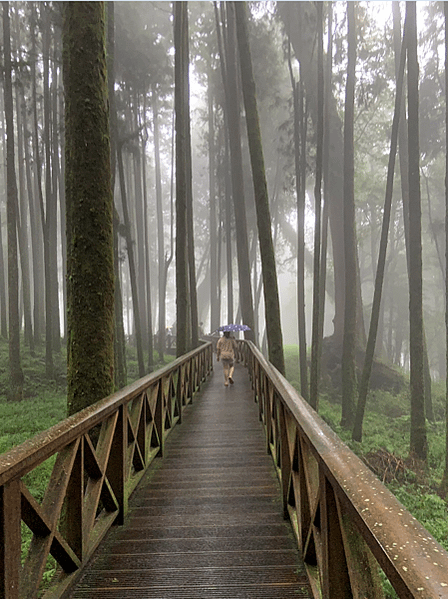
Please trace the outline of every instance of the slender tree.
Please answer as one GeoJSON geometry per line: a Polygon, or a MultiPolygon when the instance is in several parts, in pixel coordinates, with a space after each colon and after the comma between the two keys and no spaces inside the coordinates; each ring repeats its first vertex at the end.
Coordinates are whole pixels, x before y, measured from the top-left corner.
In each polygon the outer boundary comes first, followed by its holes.
{"type": "Polygon", "coordinates": [[[219,320],[220,312],[219,308],[218,273],[218,255],[219,251],[218,244],[217,203],[215,173],[215,143],[214,110],[213,77],[214,72],[210,58],[207,65],[208,87],[208,145],[209,167],[209,197],[210,213],[209,217],[210,223],[210,331],[215,331],[220,324],[219,320]]]}
{"type": "Polygon", "coordinates": [[[303,83],[299,75],[297,82],[292,63],[290,38],[288,34],[288,64],[293,95],[294,141],[294,155],[296,191],[297,221],[297,306],[299,350],[300,386],[301,395],[308,401],[309,396],[306,336],[305,300],[305,200],[306,178],[306,167],[302,168],[305,163],[306,141],[306,122],[303,83]]]}
{"type": "Polygon", "coordinates": [[[113,205],[111,183],[109,117],[105,39],[105,2],[66,2],[64,6],[63,41],[63,57],[65,98],[66,162],[68,310],[68,413],[71,414],[111,393],[114,388],[114,278],[113,255],[113,205]]]}
{"type": "Polygon", "coordinates": [[[406,6],[406,25],[408,29],[408,114],[409,166],[409,304],[410,330],[410,377],[411,399],[411,419],[410,452],[419,458],[425,460],[427,456],[427,442],[424,397],[424,357],[423,326],[421,218],[420,170],[419,161],[419,107],[418,84],[419,71],[417,47],[416,1],[407,1],[406,6]]]}
{"type": "Polygon", "coordinates": [[[183,94],[184,110],[184,120],[183,125],[185,129],[186,143],[186,157],[185,155],[186,164],[187,220],[187,241],[188,263],[190,330],[191,342],[189,349],[197,347],[199,343],[199,328],[196,274],[193,211],[192,167],[190,109],[189,57],[189,38],[188,9],[185,14],[183,33],[183,50],[182,54],[184,78],[183,79],[184,90],[183,94]]]}
{"type": "Polygon", "coordinates": [[[356,323],[357,305],[357,269],[356,246],[354,189],[354,108],[356,45],[355,3],[348,0],[346,4],[347,8],[348,38],[348,53],[347,76],[344,119],[344,223],[345,245],[345,309],[342,366],[342,409],[341,424],[348,429],[353,425],[356,387],[356,362],[355,364],[357,337],[356,323]]]}
{"type": "Polygon", "coordinates": [[[271,221],[265,171],[257,104],[249,41],[247,10],[245,2],[234,2],[243,93],[250,153],[257,219],[259,244],[261,257],[265,308],[265,317],[269,356],[270,362],[284,375],[285,369],[278,288],[274,250],[271,229],[271,221]]]}
{"type": "Polygon", "coordinates": [[[184,57],[186,52],[187,2],[177,0],[174,4],[174,35],[175,57],[175,113],[176,121],[175,125],[176,131],[176,340],[177,356],[187,353],[188,348],[188,260],[187,243],[188,239],[187,226],[188,181],[187,164],[186,158],[187,152],[187,137],[185,123],[187,117],[185,107],[185,100],[184,96],[186,87],[184,81],[187,76],[184,57]]]}
{"type": "Polygon", "coordinates": [[[240,90],[238,82],[235,29],[235,8],[232,2],[226,4],[227,12],[227,26],[224,30],[226,34],[223,39],[225,56],[225,77],[224,84],[231,171],[231,185],[233,206],[235,218],[237,260],[239,291],[239,297],[243,321],[252,329],[245,332],[246,338],[254,341],[254,314],[250,272],[249,248],[244,186],[244,177],[242,157],[240,120],[240,90]]]}
{"type": "MultiPolygon", "coordinates": [[[[445,362],[446,362],[445,401],[445,466],[443,478],[441,484],[441,491],[445,497],[448,492],[448,152],[445,152],[445,362]]],[[[446,148],[448,148],[448,103],[447,99],[448,81],[448,2],[444,2],[445,47],[445,136],[446,148]]]]}
{"type": "Polygon", "coordinates": [[[402,94],[404,75],[406,51],[406,31],[403,37],[403,42],[401,47],[400,60],[396,89],[395,106],[392,128],[386,188],[386,194],[383,215],[383,219],[376,276],[369,332],[362,375],[359,387],[359,394],[355,421],[352,436],[353,440],[362,441],[362,426],[375,350],[380,313],[382,292],[386,262],[386,257],[392,202],[395,163],[398,141],[402,94]]]}
{"type": "Polygon", "coordinates": [[[126,188],[125,171],[124,166],[122,142],[118,142],[116,147],[117,155],[117,163],[123,214],[124,226],[129,268],[129,275],[131,287],[132,303],[136,344],[139,375],[140,377],[144,376],[145,372],[143,349],[142,332],[140,325],[140,309],[138,289],[137,276],[135,263],[134,242],[132,235],[131,222],[128,205],[128,200],[126,188]]]}
{"type": "Polygon", "coordinates": [[[12,85],[9,2],[2,2],[3,14],[4,71],[4,103],[6,126],[6,143],[7,147],[6,158],[7,193],[7,227],[8,249],[8,288],[9,338],[9,389],[8,398],[12,401],[18,401],[23,399],[23,373],[21,365],[20,348],[19,294],[18,289],[18,281],[19,277],[18,268],[17,233],[18,194],[15,167],[13,105],[12,85]]]}
{"type": "Polygon", "coordinates": [[[311,361],[310,384],[310,404],[314,409],[318,410],[318,386],[320,370],[320,311],[321,306],[320,293],[321,276],[320,272],[321,264],[321,242],[322,196],[323,154],[324,120],[324,80],[323,57],[323,3],[316,3],[317,15],[317,50],[318,56],[317,63],[318,95],[317,128],[316,169],[314,193],[315,207],[314,248],[313,293],[313,311],[312,334],[311,361]]]}
{"type": "MultiPolygon", "coordinates": [[[[118,233],[119,221],[118,213],[114,206],[113,228],[114,240],[114,305],[115,319],[114,342],[114,371],[115,387],[119,389],[124,387],[127,382],[127,370],[125,350],[125,340],[123,316],[123,303],[119,263],[119,237],[118,233]]],[[[117,145],[117,118],[115,102],[115,11],[114,2],[110,0],[106,4],[107,14],[107,57],[108,85],[110,116],[111,174],[111,186],[112,194],[115,188],[117,155],[116,149],[117,145]]]]}

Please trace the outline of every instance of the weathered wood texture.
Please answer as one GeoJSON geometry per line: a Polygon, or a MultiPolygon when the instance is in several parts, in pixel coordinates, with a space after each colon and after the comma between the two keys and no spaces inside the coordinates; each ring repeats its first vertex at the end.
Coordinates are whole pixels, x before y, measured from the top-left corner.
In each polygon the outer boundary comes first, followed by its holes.
{"type": "Polygon", "coordinates": [[[47,589],[45,597],[61,598],[76,580],[111,526],[122,523],[127,511],[128,498],[156,456],[163,456],[165,440],[176,424],[181,421],[184,408],[191,403],[193,396],[212,368],[212,344],[206,344],[175,361],[170,365],[81,411],[34,438],[0,456],[0,599],[35,599],[42,592],[42,581],[48,557],[52,554],[60,568],[59,576],[47,589]],[[35,498],[26,485],[26,474],[51,458],[55,462],[43,498],[35,498]],[[23,547],[21,522],[30,529],[33,536],[28,550],[23,547]],[[90,434],[93,429],[97,442],[93,444],[90,434]],[[24,560],[22,568],[20,558],[22,550],[24,560]]]}
{"type": "Polygon", "coordinates": [[[382,599],[383,593],[377,569],[381,567],[401,598],[448,598],[448,554],[344,444],[250,342],[239,342],[239,362],[248,367],[252,388],[243,369],[238,365],[233,386],[225,388],[220,364],[213,377],[191,406],[191,400],[213,365],[210,343],[69,419],[0,457],[0,599],[36,598],[47,555],[52,554],[61,568],[60,578],[44,596],[61,599],[98,550],[72,598],[214,598],[251,599],[303,597],[382,599]],[[45,496],[37,502],[25,485],[23,476],[53,455],[57,457],[45,496]],[[20,567],[21,521],[35,533],[25,563],[20,567]],[[96,446],[90,441],[89,430],[102,424],[96,446]],[[139,481],[128,510],[128,497],[139,481]],[[290,519],[295,536],[283,517],[290,519]],[[126,524],[109,530],[112,524],[126,524]]]}
{"type": "Polygon", "coordinates": [[[266,430],[266,444],[274,459],[281,482],[284,513],[292,522],[298,545],[307,569],[315,598],[333,599],[346,598],[380,599],[384,596],[379,574],[380,565],[400,598],[448,598],[448,554],[364,464],[337,436],[284,378],[272,366],[250,342],[240,344],[241,360],[247,365],[254,385],[260,416],[266,430]]]}
{"type": "Polygon", "coordinates": [[[227,597],[233,599],[266,599],[311,598],[311,592],[290,525],[284,518],[280,490],[273,463],[265,448],[264,437],[247,372],[240,366],[236,367],[233,386],[225,388],[221,365],[217,363],[212,379],[205,383],[193,405],[187,409],[182,427],[177,427],[168,440],[164,457],[143,479],[132,499],[124,526],[112,530],[73,595],[73,599],[138,598],[142,597],[211,599],[227,597]]]}

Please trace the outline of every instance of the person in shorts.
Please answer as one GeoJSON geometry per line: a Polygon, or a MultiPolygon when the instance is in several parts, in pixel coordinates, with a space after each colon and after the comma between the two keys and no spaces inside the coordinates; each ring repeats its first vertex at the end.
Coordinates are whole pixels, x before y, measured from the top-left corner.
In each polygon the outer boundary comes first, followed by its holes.
{"type": "Polygon", "coordinates": [[[230,337],[230,331],[225,331],[223,336],[218,340],[216,349],[218,362],[221,359],[223,365],[224,379],[225,380],[224,385],[227,386],[234,383],[233,376],[236,344],[234,339],[230,337]]]}

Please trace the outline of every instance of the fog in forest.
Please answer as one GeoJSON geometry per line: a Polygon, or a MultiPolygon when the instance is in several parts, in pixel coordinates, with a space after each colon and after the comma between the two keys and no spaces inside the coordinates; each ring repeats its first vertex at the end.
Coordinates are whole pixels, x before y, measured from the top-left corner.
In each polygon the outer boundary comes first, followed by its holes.
{"type": "MultiPolygon", "coordinates": [[[[135,305],[131,277],[136,278],[143,348],[160,332],[176,325],[175,243],[176,169],[174,162],[174,52],[172,3],[166,2],[114,2],[114,102],[114,138],[123,160],[123,174],[114,171],[118,269],[122,296],[124,333],[131,342],[135,337],[135,305]],[[135,275],[131,275],[128,247],[132,244],[135,275]]],[[[279,288],[284,344],[298,344],[298,236],[302,226],[306,329],[307,346],[311,343],[315,242],[315,207],[318,128],[318,89],[316,37],[318,16],[303,2],[304,29],[291,9],[297,3],[251,2],[249,32],[279,288]],[[294,90],[301,94],[301,147],[294,135],[294,90]],[[298,222],[298,196],[302,192],[303,226],[298,222]],[[301,171],[300,192],[297,167],[301,171]]],[[[53,351],[65,336],[66,268],[64,174],[64,100],[61,61],[61,7],[56,3],[11,3],[11,44],[18,207],[20,318],[26,344],[43,342],[47,336],[45,298],[51,300],[53,351]]],[[[232,53],[226,29],[227,3],[188,2],[188,22],[194,247],[199,320],[203,333],[211,333],[222,323],[242,321],[236,223],[232,185],[223,70],[228,69],[232,53]]],[[[397,3],[395,48],[391,2],[358,2],[356,13],[357,37],[354,102],[354,196],[358,298],[363,303],[358,326],[364,343],[368,332],[379,249],[405,3],[397,3]]],[[[441,3],[419,1],[418,5],[421,231],[424,325],[431,373],[436,378],[445,376],[444,299],[445,273],[445,146],[444,29],[441,3]]],[[[344,325],[343,135],[347,76],[347,33],[346,2],[323,3],[323,77],[327,88],[324,131],[320,243],[326,241],[325,272],[324,336],[341,335],[344,325]],[[328,35],[331,4],[331,40],[328,35]]],[[[406,160],[406,124],[398,145],[376,352],[379,358],[407,369],[409,365],[409,297],[406,250],[406,187],[400,174],[406,160]]],[[[239,125],[244,194],[236,200],[246,207],[249,270],[245,275],[253,295],[256,341],[266,350],[264,298],[253,185],[240,75],[238,70],[239,125]]],[[[2,335],[7,336],[7,281],[6,184],[2,185],[0,299],[2,335]]],[[[5,126],[3,118],[0,144],[5,154],[5,126]]],[[[1,160],[2,177],[5,182],[5,159],[1,160]]]]}

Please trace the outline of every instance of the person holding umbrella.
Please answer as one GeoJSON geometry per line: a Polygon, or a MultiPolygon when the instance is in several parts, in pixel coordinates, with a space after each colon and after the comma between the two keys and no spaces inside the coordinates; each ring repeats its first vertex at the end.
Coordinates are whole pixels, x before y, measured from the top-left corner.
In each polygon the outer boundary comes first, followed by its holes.
{"type": "Polygon", "coordinates": [[[227,386],[234,383],[233,377],[236,343],[234,339],[230,337],[230,330],[224,330],[224,336],[218,340],[216,349],[217,355],[217,362],[221,359],[223,366],[224,377],[225,381],[223,385],[227,386]]]}

